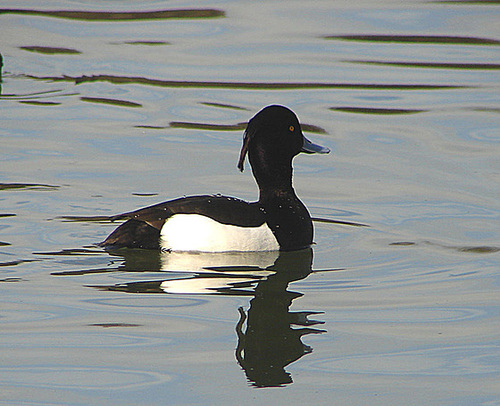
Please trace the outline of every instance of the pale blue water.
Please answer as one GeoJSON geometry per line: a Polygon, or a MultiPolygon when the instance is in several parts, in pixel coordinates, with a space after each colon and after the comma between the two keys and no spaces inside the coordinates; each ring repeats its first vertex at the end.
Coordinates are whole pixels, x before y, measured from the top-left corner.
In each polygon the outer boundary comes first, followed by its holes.
{"type": "Polygon", "coordinates": [[[145,2],[4,1],[0,7],[0,52],[3,57],[0,109],[0,404],[39,405],[263,404],[376,405],[495,405],[500,403],[499,239],[500,235],[499,4],[495,2],[365,2],[299,1],[277,2],[145,2]],[[112,215],[187,194],[222,193],[252,200],[258,196],[250,171],[241,174],[235,169],[245,121],[271,102],[287,105],[298,114],[309,138],[333,149],[329,156],[299,156],[295,161],[295,187],[314,217],[366,224],[365,228],[317,221],[313,253],[236,255],[166,255],[124,252],[108,254],[92,246],[117,226],[106,221],[89,221],[89,217],[112,215]],[[210,9],[204,12],[160,13],[172,9],[210,9]],[[271,266],[270,273],[236,266],[271,266]]]}

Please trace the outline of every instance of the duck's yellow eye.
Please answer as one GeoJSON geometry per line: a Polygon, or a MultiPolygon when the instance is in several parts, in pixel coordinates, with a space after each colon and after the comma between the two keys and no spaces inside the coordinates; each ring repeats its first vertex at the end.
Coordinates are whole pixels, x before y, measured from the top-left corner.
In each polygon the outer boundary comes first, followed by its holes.
{"type": "Polygon", "coordinates": [[[293,132],[295,128],[294,127],[292,124],[290,127],[289,125],[289,131],[292,132],[293,132]]]}

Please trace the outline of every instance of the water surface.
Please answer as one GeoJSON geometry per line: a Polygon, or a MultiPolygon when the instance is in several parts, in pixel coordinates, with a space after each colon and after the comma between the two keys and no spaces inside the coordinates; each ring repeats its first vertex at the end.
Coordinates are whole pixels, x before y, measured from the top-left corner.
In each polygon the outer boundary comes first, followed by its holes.
{"type": "Polygon", "coordinates": [[[192,3],[146,2],[25,2],[4,1],[0,9],[0,49],[3,59],[0,105],[0,305],[0,404],[52,405],[251,404],[380,404],[491,405],[500,403],[499,269],[500,231],[499,2],[438,1],[430,2],[342,2],[321,1],[192,3]],[[107,217],[185,194],[218,193],[254,200],[258,194],[249,170],[241,174],[235,169],[246,121],[271,102],[287,105],[297,113],[309,138],[334,150],[327,156],[299,156],[295,161],[295,188],[315,219],[316,243],[312,249],[290,254],[181,255],[124,250],[107,253],[93,246],[116,227],[107,217]]]}

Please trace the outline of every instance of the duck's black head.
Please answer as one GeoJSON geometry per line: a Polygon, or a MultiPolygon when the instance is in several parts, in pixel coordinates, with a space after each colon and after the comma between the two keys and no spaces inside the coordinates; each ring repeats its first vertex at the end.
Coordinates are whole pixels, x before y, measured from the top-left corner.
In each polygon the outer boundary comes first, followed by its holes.
{"type": "Polygon", "coordinates": [[[291,187],[292,175],[292,159],[301,152],[312,153],[329,153],[329,149],[312,143],[304,137],[297,116],[289,109],[283,106],[272,105],[266,107],[256,114],[249,122],[246,130],[238,164],[238,168],[243,172],[245,156],[248,154],[253,173],[260,187],[291,187]]]}

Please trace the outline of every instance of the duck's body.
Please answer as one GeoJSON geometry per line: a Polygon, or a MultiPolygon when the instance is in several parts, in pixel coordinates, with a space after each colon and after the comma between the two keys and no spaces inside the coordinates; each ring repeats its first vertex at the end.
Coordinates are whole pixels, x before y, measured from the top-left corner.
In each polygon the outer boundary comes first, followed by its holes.
{"type": "Polygon", "coordinates": [[[206,252],[296,250],[308,247],[313,243],[313,226],[308,210],[298,198],[292,186],[292,158],[300,152],[313,153],[328,153],[329,149],[312,144],[303,135],[298,121],[293,111],[281,106],[268,106],[251,119],[246,130],[238,167],[242,170],[247,151],[254,176],[259,186],[260,195],[257,202],[250,203],[236,198],[218,195],[207,195],[184,197],[116,216],[116,220],[127,220],[112,233],[100,245],[106,247],[126,247],[133,248],[162,249],[174,251],[202,251],[206,252]]]}

